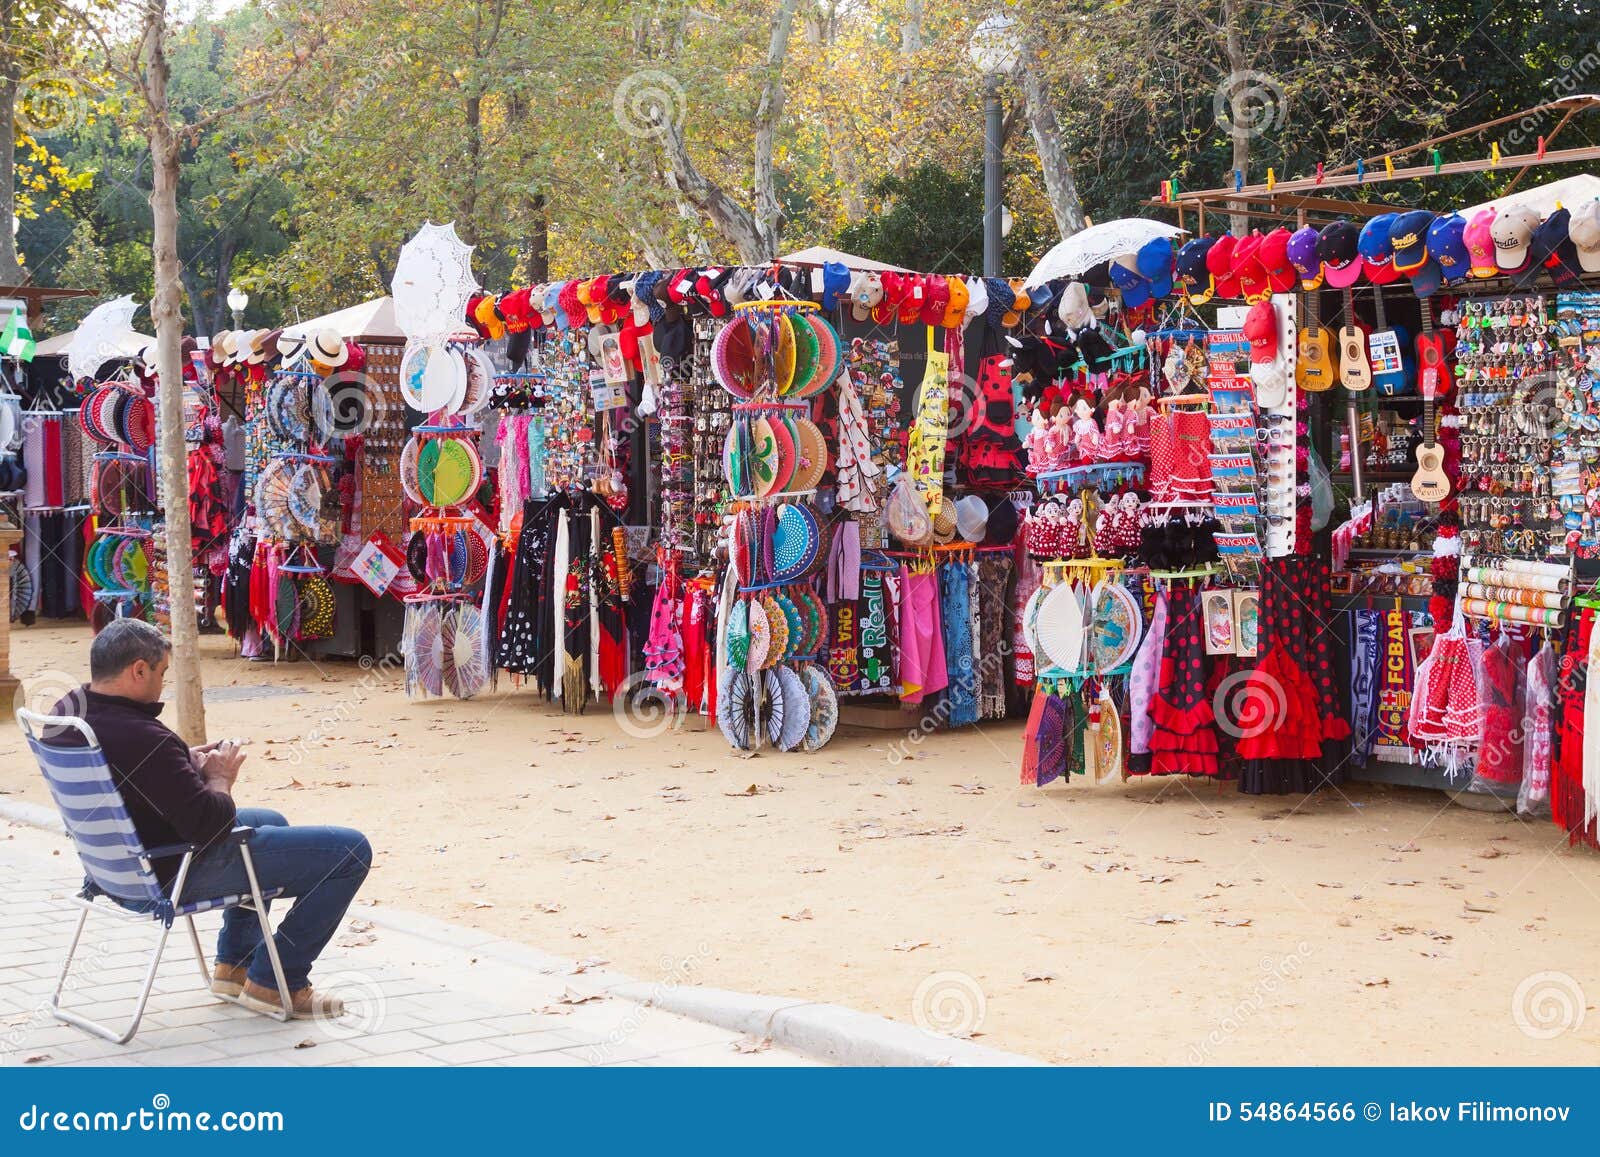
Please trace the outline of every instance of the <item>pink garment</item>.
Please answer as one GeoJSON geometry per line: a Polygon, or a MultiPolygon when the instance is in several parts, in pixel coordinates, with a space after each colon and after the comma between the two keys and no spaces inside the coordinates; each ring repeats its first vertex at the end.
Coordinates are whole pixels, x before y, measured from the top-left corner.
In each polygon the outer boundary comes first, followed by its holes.
{"type": "Polygon", "coordinates": [[[939,691],[949,685],[942,634],[937,576],[933,574],[915,574],[902,566],[899,621],[901,701],[909,703],[921,703],[926,695],[939,691]]]}
{"type": "Polygon", "coordinates": [[[1136,652],[1130,675],[1130,721],[1129,754],[1150,754],[1154,723],[1149,710],[1158,685],[1167,623],[1167,603],[1165,591],[1159,591],[1144,640],[1136,652]]]}

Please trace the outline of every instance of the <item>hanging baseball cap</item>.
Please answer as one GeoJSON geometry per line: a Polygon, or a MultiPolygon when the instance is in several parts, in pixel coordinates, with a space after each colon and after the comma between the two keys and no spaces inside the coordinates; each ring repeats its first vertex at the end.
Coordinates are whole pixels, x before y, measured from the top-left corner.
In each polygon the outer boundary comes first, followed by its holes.
{"type": "Polygon", "coordinates": [[[1290,236],[1286,251],[1288,259],[1301,280],[1301,289],[1305,291],[1320,289],[1323,282],[1323,270],[1317,247],[1319,234],[1315,226],[1307,225],[1297,230],[1290,236]]]}
{"type": "Polygon", "coordinates": [[[1463,237],[1468,223],[1459,213],[1438,216],[1428,229],[1427,247],[1429,256],[1439,265],[1445,282],[1450,283],[1459,282],[1468,276],[1471,263],[1470,256],[1463,237]]]}
{"type": "Polygon", "coordinates": [[[1206,260],[1207,269],[1212,274],[1213,296],[1220,299],[1233,299],[1239,297],[1239,282],[1234,270],[1234,256],[1239,240],[1231,234],[1223,234],[1207,253],[1206,260]]]}
{"type": "Polygon", "coordinates": [[[1539,215],[1527,205],[1513,205],[1497,213],[1489,228],[1494,242],[1499,272],[1507,274],[1519,273],[1527,266],[1530,257],[1529,249],[1535,231],[1541,223],[1539,215]]]}
{"type": "Polygon", "coordinates": [[[1499,272],[1491,226],[1496,217],[1496,210],[1491,207],[1479,211],[1468,222],[1463,234],[1463,240],[1470,256],[1470,274],[1476,278],[1488,278],[1498,276],[1499,272]]]}
{"type": "Polygon", "coordinates": [[[968,302],[965,312],[964,326],[976,318],[986,317],[989,302],[988,289],[985,279],[977,277],[967,278],[968,302]]]}
{"type": "Polygon", "coordinates": [[[821,305],[824,310],[830,312],[836,309],[840,303],[840,299],[848,293],[851,283],[851,275],[849,270],[844,264],[837,262],[826,262],[822,268],[822,294],[821,305]]]}
{"type": "Polygon", "coordinates": [[[1174,255],[1170,237],[1157,237],[1146,243],[1138,250],[1135,260],[1135,268],[1139,274],[1152,282],[1158,282],[1165,278],[1170,277],[1174,255]]]}
{"type": "Polygon", "coordinates": [[[948,298],[941,324],[948,329],[963,326],[969,301],[969,293],[966,280],[958,276],[952,276],[947,279],[946,289],[948,298]]]}
{"type": "Polygon", "coordinates": [[[1430,254],[1422,264],[1408,274],[1412,288],[1418,298],[1428,298],[1441,287],[1443,279],[1442,267],[1430,254]]]}
{"type": "Polygon", "coordinates": [[[926,293],[926,280],[922,275],[913,274],[905,276],[904,281],[905,291],[899,302],[898,321],[903,324],[913,324],[919,322],[926,293]]]}
{"type": "Polygon", "coordinates": [[[1362,276],[1363,262],[1358,249],[1359,231],[1351,221],[1341,219],[1324,227],[1319,234],[1318,254],[1323,263],[1325,281],[1330,288],[1344,289],[1351,287],[1362,276]]]}
{"type": "Polygon", "coordinates": [[[1095,319],[1086,288],[1081,282],[1072,281],[1064,288],[1058,306],[1058,317],[1069,330],[1080,330],[1093,326],[1095,319]]]}
{"type": "Polygon", "coordinates": [[[1557,286],[1569,285],[1580,277],[1583,271],[1578,259],[1576,248],[1570,240],[1570,211],[1559,206],[1535,231],[1530,247],[1529,269],[1523,273],[1524,282],[1531,283],[1540,269],[1548,272],[1557,286]]]}
{"type": "Polygon", "coordinates": [[[1213,291],[1212,276],[1206,265],[1206,256],[1216,241],[1210,237],[1201,237],[1192,240],[1181,247],[1176,256],[1177,280],[1191,304],[1203,304],[1211,299],[1213,291]]]}
{"type": "Polygon", "coordinates": [[[925,278],[925,293],[921,309],[921,322],[929,326],[942,326],[949,298],[948,280],[943,276],[931,274],[925,278]]]}
{"type": "Polygon", "coordinates": [[[867,322],[883,301],[884,290],[881,278],[876,272],[862,272],[854,279],[850,293],[851,313],[853,319],[858,322],[867,322]]]}
{"type": "Polygon", "coordinates": [[[1113,285],[1120,291],[1124,306],[1130,310],[1139,308],[1151,300],[1151,283],[1134,269],[1118,260],[1111,264],[1109,271],[1113,285]]]}
{"type": "Polygon", "coordinates": [[[1600,199],[1589,199],[1571,211],[1568,229],[1569,238],[1573,244],[1580,267],[1585,272],[1600,272],[1600,199]]]}
{"type": "Polygon", "coordinates": [[[1413,210],[1397,216],[1391,228],[1389,239],[1393,250],[1395,267],[1403,273],[1409,273],[1423,264],[1428,258],[1427,241],[1428,229],[1434,219],[1434,214],[1423,210],[1413,210]]]}
{"type": "Polygon", "coordinates": [[[1263,237],[1257,231],[1238,241],[1235,248],[1233,272],[1238,282],[1240,295],[1249,303],[1265,300],[1271,293],[1265,270],[1259,258],[1263,237]]]}
{"type": "Polygon", "coordinates": [[[1362,260],[1363,272],[1368,282],[1374,285],[1384,285],[1396,281],[1401,275],[1394,263],[1391,239],[1392,229],[1399,215],[1394,213],[1384,213],[1369,219],[1361,228],[1357,243],[1357,248],[1362,260]]]}
{"type": "Polygon", "coordinates": [[[1270,291],[1274,293],[1288,293],[1295,287],[1296,271],[1288,256],[1288,246],[1292,233],[1285,227],[1278,227],[1264,236],[1258,255],[1258,259],[1265,273],[1270,291]]]}
{"type": "Polygon", "coordinates": [[[1252,305],[1247,313],[1242,328],[1242,333],[1250,343],[1251,364],[1265,364],[1277,360],[1279,345],[1279,328],[1277,314],[1270,300],[1264,299],[1252,305]]]}

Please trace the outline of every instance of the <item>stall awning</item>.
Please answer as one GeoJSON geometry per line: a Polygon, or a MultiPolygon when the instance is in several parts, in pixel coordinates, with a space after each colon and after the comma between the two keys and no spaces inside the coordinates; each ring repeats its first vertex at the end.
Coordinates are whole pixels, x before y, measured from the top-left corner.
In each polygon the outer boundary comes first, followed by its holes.
{"type": "MultiPolygon", "coordinates": [[[[35,353],[35,357],[48,356],[65,356],[77,331],[73,330],[39,341],[35,353]]],[[[116,356],[131,357],[136,355],[144,348],[155,341],[154,337],[136,332],[129,331],[126,335],[118,339],[116,356]]]]}
{"type": "Polygon", "coordinates": [[[320,330],[331,329],[347,340],[405,341],[405,336],[396,322],[392,298],[386,295],[348,308],[285,326],[285,333],[292,336],[308,336],[320,330]]]}
{"type": "Polygon", "coordinates": [[[1589,174],[1580,174],[1549,182],[1543,185],[1519,190],[1491,201],[1460,210],[1460,215],[1469,220],[1482,209],[1493,208],[1499,213],[1513,206],[1524,206],[1532,209],[1542,219],[1549,216],[1560,205],[1572,210],[1584,201],[1600,198],[1600,177],[1589,174]]]}
{"type": "Polygon", "coordinates": [[[844,264],[848,269],[859,271],[895,272],[913,272],[903,267],[858,256],[825,246],[812,246],[776,258],[783,264],[802,266],[820,266],[830,263],[844,264]]]}

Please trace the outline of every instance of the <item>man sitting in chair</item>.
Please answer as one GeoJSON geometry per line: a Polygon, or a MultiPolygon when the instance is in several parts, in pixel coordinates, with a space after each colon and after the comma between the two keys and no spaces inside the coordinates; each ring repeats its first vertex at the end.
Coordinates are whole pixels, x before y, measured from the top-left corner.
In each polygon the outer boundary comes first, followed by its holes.
{"type": "MultiPolygon", "coordinates": [[[[291,826],[281,814],[264,808],[236,808],[232,793],[244,756],[238,741],[224,740],[193,749],[159,720],[163,680],[169,664],[170,643],[156,627],[139,620],[118,618],[97,634],[90,648],[90,684],[56,704],[55,715],[81,714],[93,729],[134,826],[145,848],[192,842],[198,849],[184,886],[184,896],[248,895],[251,886],[237,846],[222,840],[235,825],[255,828],[249,847],[261,889],[281,888],[296,901],[274,934],[296,1017],[335,1017],[343,1011],[338,998],[314,993],[308,978],[311,965],[333,935],[371,867],[371,848],[362,833],[341,827],[291,826]]],[[[237,906],[224,912],[212,983],[213,990],[261,1012],[282,1013],[277,986],[256,913],[237,906]]],[[[178,859],[165,857],[152,865],[165,890],[170,891],[178,859]]]]}

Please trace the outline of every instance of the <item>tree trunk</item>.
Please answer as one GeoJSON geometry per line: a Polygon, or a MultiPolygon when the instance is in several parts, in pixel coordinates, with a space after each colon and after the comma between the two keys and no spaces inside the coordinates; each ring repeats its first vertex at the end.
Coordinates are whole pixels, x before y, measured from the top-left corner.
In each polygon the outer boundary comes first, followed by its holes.
{"type": "Polygon", "coordinates": [[[1030,47],[1018,77],[1022,91],[1029,125],[1041,167],[1045,188],[1060,235],[1064,240],[1085,227],[1085,219],[1071,161],[1063,144],[1052,102],[1052,93],[1035,50],[1030,47]]]}
{"type": "Polygon", "coordinates": [[[4,46],[18,34],[13,25],[15,18],[15,0],[0,0],[0,222],[4,227],[0,229],[0,285],[20,285],[26,277],[17,253],[14,236],[10,227],[16,209],[15,188],[15,110],[19,77],[19,64],[14,52],[4,46]]]}
{"type": "Polygon", "coordinates": [[[168,101],[169,65],[166,54],[167,20],[165,0],[146,0],[144,39],[146,58],[143,76],[153,168],[152,215],[155,294],[151,305],[157,340],[159,469],[164,508],[172,650],[170,670],[176,709],[176,730],[190,745],[204,744],[206,737],[193,576],[181,365],[181,291],[178,232],[179,143],[170,119],[168,101]]]}
{"type": "MultiPolygon", "coordinates": [[[[1250,123],[1243,96],[1248,86],[1244,83],[1249,66],[1242,43],[1237,0],[1224,0],[1223,9],[1224,31],[1224,47],[1230,72],[1227,83],[1230,106],[1230,121],[1229,130],[1232,143],[1232,169],[1241,174],[1245,182],[1249,183],[1250,134],[1245,127],[1250,123]]],[[[1229,202],[1230,216],[1230,233],[1242,238],[1248,233],[1249,219],[1242,202],[1229,202]]]]}
{"type": "Polygon", "coordinates": [[[549,214],[548,199],[542,194],[532,194],[528,201],[530,224],[527,241],[527,275],[529,283],[540,284],[549,281],[549,214]]]}
{"type": "Polygon", "coordinates": [[[761,95],[756,112],[755,132],[754,181],[755,216],[768,261],[777,255],[781,228],[781,206],[777,198],[773,159],[774,140],[784,101],[783,74],[788,45],[799,0],[783,0],[782,7],[775,13],[761,95]]]}

